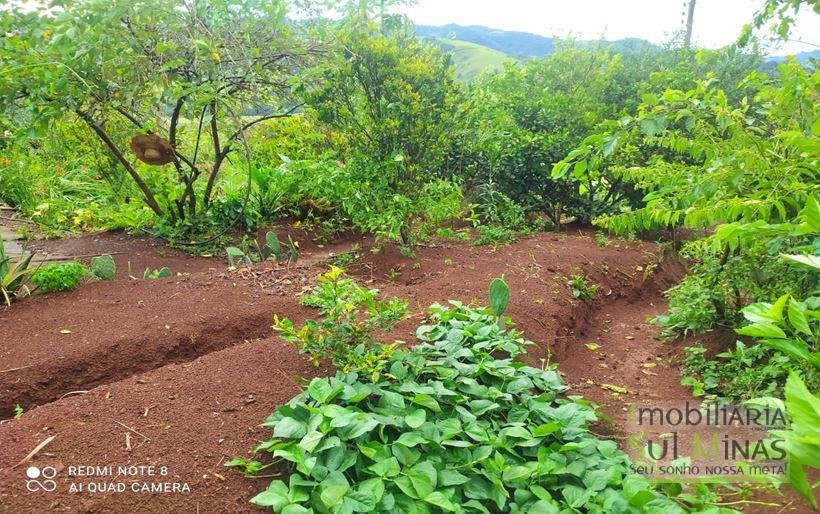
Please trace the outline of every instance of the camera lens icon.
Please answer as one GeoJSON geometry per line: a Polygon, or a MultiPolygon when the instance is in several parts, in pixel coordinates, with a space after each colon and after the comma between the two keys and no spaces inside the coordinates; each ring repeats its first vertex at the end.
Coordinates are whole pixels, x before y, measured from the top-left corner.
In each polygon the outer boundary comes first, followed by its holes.
{"type": "Polygon", "coordinates": [[[26,476],[28,479],[26,483],[26,488],[32,492],[40,491],[51,492],[55,490],[57,486],[56,481],[52,479],[55,478],[57,473],[57,469],[53,467],[49,466],[44,467],[41,469],[36,466],[31,466],[26,469],[26,476]]]}

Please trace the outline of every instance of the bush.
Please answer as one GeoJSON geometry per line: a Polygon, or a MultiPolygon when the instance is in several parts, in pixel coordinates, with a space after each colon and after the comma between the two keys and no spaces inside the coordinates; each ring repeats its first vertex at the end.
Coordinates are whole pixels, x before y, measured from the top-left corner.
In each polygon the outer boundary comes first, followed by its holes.
{"type": "Polygon", "coordinates": [[[720,399],[734,403],[760,396],[781,395],[782,385],[788,376],[789,364],[788,358],[782,354],[768,349],[761,345],[746,346],[738,340],[734,349],[717,354],[715,359],[706,358],[706,349],[700,345],[686,348],[686,354],[681,367],[682,385],[691,387],[693,396],[706,398],[712,400],[720,399]]]}
{"type": "Polygon", "coordinates": [[[322,321],[308,320],[302,328],[296,329],[288,318],[275,317],[274,328],[285,340],[294,344],[310,356],[316,366],[321,359],[330,359],[334,366],[344,372],[356,369],[366,373],[375,381],[384,371],[384,366],[395,345],[380,345],[372,335],[375,330],[391,330],[396,322],[407,315],[407,303],[394,298],[386,302],[377,298],[378,290],[362,288],[349,278],[343,278],[343,269],[331,265],[329,271],[319,278],[319,283],[312,292],[301,297],[301,303],[316,308],[323,317],[322,321]]]}
{"type": "MultiPolygon", "coordinates": [[[[337,373],[334,377],[313,379],[304,392],[276,410],[263,425],[273,429],[273,437],[256,447],[294,466],[288,484],[277,479],[250,501],[278,512],[559,512],[626,512],[634,510],[675,513],[685,509],[653,489],[645,478],[631,473],[629,459],[613,441],[597,439],[586,427],[597,419],[593,407],[576,397],[562,397],[567,388],[555,368],[537,369],[514,361],[528,343],[517,332],[500,329],[492,311],[469,308],[452,301],[452,308],[431,306],[432,324],[418,327],[419,344],[408,350],[397,350],[390,355],[386,373],[373,383],[355,372],[337,373]]],[[[272,465],[238,458],[226,463],[252,476],[272,465]]]]}
{"type": "Polygon", "coordinates": [[[42,292],[53,292],[66,291],[74,289],[78,286],[83,278],[89,274],[89,270],[84,264],[76,262],[51,264],[38,268],[32,275],[30,281],[42,292]]]}
{"type": "Polygon", "coordinates": [[[667,335],[697,333],[705,331],[712,327],[717,318],[717,313],[715,305],[715,293],[713,288],[708,287],[703,277],[696,275],[688,275],[677,285],[667,290],[665,294],[669,299],[668,313],[653,318],[652,322],[662,327],[662,334],[667,335]]]}

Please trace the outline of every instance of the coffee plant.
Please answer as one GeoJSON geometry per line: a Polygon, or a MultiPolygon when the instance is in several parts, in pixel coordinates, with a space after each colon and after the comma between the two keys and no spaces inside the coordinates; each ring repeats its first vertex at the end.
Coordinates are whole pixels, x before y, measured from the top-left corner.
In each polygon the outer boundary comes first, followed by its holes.
{"type": "Polygon", "coordinates": [[[297,346],[304,353],[308,354],[316,366],[323,359],[329,359],[336,367],[344,372],[358,369],[375,381],[384,371],[388,359],[396,344],[384,345],[377,342],[374,335],[375,330],[391,330],[396,322],[407,316],[407,303],[394,298],[387,300],[378,299],[378,289],[367,289],[360,286],[352,279],[343,277],[344,269],[331,265],[329,271],[318,278],[318,284],[313,291],[300,297],[304,305],[316,308],[322,317],[319,321],[310,319],[300,328],[295,327],[290,319],[274,317],[274,329],[287,341],[297,346]]]}

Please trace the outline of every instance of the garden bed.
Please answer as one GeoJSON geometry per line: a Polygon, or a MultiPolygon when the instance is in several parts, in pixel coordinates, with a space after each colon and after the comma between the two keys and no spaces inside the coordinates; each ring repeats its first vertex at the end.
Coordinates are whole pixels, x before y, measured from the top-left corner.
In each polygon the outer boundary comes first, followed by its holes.
{"type": "MultiPolygon", "coordinates": [[[[312,367],[296,350],[270,335],[273,313],[301,320],[311,313],[296,298],[324,269],[327,255],[347,247],[303,254],[299,263],[290,267],[269,263],[242,270],[228,270],[226,264],[207,258],[210,269],[162,280],[121,280],[84,285],[74,292],[28,298],[3,313],[3,369],[24,368],[1,373],[4,415],[20,402],[27,412],[20,419],[0,424],[0,484],[0,511],[21,512],[53,510],[100,512],[158,512],[162,511],[241,512],[254,510],[247,501],[265,482],[240,478],[220,464],[242,454],[267,435],[257,426],[274,408],[298,392],[298,380],[331,371],[312,367]],[[188,484],[189,492],[149,493],[68,493],[68,482],[105,482],[121,481],[130,489],[132,482],[188,484]],[[165,465],[168,479],[153,477],[68,477],[69,466],[165,465]],[[58,469],[58,493],[27,492],[25,470],[31,465],[58,469]],[[13,467],[41,442],[55,436],[28,464],[13,467]]],[[[487,283],[502,274],[512,289],[508,314],[527,337],[537,343],[524,359],[539,367],[545,359],[558,363],[573,391],[605,404],[605,412],[614,418],[631,395],[663,394],[679,388],[676,370],[641,375],[641,362],[667,353],[643,318],[662,309],[660,290],[671,284],[683,268],[653,244],[616,242],[600,248],[589,234],[563,235],[545,233],[496,249],[442,241],[416,249],[415,259],[403,258],[395,248],[373,254],[367,244],[347,270],[359,281],[410,301],[411,317],[390,336],[409,342],[428,305],[452,299],[485,304],[487,283]],[[583,274],[599,287],[595,299],[586,303],[574,298],[566,283],[573,274],[583,274]],[[611,392],[600,387],[605,380],[628,387],[631,394],[614,402],[611,392]],[[598,338],[602,349],[594,353],[584,344],[598,338]]]]}

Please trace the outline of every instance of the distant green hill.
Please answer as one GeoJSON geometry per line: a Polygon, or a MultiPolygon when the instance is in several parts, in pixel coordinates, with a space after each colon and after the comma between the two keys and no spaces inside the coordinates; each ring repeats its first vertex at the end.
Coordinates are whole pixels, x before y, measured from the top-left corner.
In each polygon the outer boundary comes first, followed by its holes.
{"type": "Polygon", "coordinates": [[[501,70],[503,62],[514,58],[502,52],[477,44],[464,41],[450,39],[434,38],[434,42],[441,46],[443,50],[452,54],[457,78],[464,82],[470,82],[483,72],[501,70]]]}

